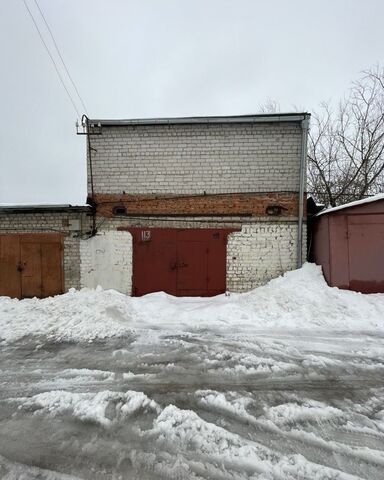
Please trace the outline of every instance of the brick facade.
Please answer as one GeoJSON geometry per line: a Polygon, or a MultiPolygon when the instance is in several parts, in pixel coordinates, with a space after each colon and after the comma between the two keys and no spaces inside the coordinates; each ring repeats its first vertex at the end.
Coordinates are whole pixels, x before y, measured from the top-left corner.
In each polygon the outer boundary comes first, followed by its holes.
{"type": "MultiPolygon", "coordinates": [[[[96,128],[91,136],[92,178],[88,151],[88,194],[95,208],[100,233],[129,227],[158,228],[235,228],[241,231],[229,235],[227,254],[227,288],[231,291],[245,291],[262,284],[288,270],[296,268],[299,198],[299,175],[302,134],[301,120],[292,118],[282,121],[240,122],[235,118],[233,122],[199,120],[180,124],[169,119],[166,124],[134,121],[117,123],[101,121],[101,128],[96,128]],[[277,215],[270,215],[269,207],[279,207],[277,215]],[[116,215],[115,207],[124,208],[120,215],[116,215]]],[[[304,224],[303,255],[305,259],[305,228],[304,224]]]]}
{"type": "MultiPolygon", "coordinates": [[[[296,251],[297,223],[282,222],[278,223],[270,222],[257,223],[243,225],[241,231],[230,234],[227,247],[227,290],[237,292],[245,292],[263,284],[287,271],[295,269],[297,264],[296,251]]],[[[304,245],[306,242],[306,229],[304,226],[303,237],[304,245]]],[[[305,254],[303,250],[303,261],[305,261],[305,254]]]]}
{"type": "MultiPolygon", "coordinates": [[[[301,142],[301,128],[298,122],[276,123],[239,123],[191,124],[103,126],[100,135],[91,135],[93,180],[94,190],[96,194],[176,194],[180,195],[251,192],[299,192],[299,158],[301,142]]],[[[91,193],[89,163],[88,165],[88,192],[91,193]]]]}
{"type": "Polygon", "coordinates": [[[298,217],[298,193],[270,192],[265,193],[218,194],[214,195],[185,195],[181,196],[169,195],[165,196],[96,194],[93,198],[97,206],[97,215],[104,217],[114,217],[114,207],[124,207],[127,215],[224,215],[243,215],[263,217],[267,216],[267,208],[271,206],[278,206],[282,208],[280,214],[284,217],[298,217]]]}
{"type": "MultiPolygon", "coordinates": [[[[181,228],[185,229],[208,228],[232,228],[242,230],[231,234],[228,238],[227,255],[227,272],[226,276],[227,290],[231,292],[243,292],[261,285],[278,276],[286,271],[295,269],[297,264],[296,252],[297,224],[297,219],[256,217],[249,219],[233,216],[224,218],[219,216],[201,217],[193,217],[183,216],[182,218],[162,216],[158,218],[154,217],[150,218],[146,217],[129,218],[119,217],[103,219],[102,232],[112,232],[124,230],[129,227],[158,228],[181,228]]],[[[304,246],[306,242],[306,228],[304,224],[304,246]]],[[[132,262],[132,257],[130,253],[128,261],[132,262]]],[[[305,247],[302,254],[305,261],[305,247]]],[[[125,289],[120,291],[127,293],[125,289]]],[[[86,244],[88,240],[81,243],[86,244]]]]}
{"type": "MultiPolygon", "coordinates": [[[[64,251],[63,262],[65,289],[101,286],[130,293],[132,277],[132,239],[130,233],[121,231],[129,227],[198,229],[203,228],[232,228],[238,231],[229,235],[227,253],[227,289],[231,291],[246,291],[296,266],[298,228],[300,156],[302,149],[302,121],[309,118],[304,114],[245,117],[182,119],[163,119],[151,121],[101,121],[101,127],[91,127],[90,139],[92,150],[87,152],[88,196],[96,218],[91,218],[91,210],[69,208],[58,211],[36,207],[29,211],[7,212],[0,208],[0,234],[56,232],[64,235],[64,251]],[[124,207],[123,215],[116,215],[113,207],[124,207]],[[279,207],[272,214],[269,207],[279,207]],[[79,227],[74,229],[73,225],[78,219],[79,227]],[[90,235],[94,225],[96,236],[90,235]]],[[[305,256],[305,224],[304,226],[303,256],[305,256]]]]}

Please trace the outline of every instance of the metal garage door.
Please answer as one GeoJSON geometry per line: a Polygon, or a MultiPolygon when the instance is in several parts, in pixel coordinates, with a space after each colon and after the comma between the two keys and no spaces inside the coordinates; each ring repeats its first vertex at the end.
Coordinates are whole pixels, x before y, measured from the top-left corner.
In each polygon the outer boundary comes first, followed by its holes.
{"type": "Polygon", "coordinates": [[[211,296],[225,292],[226,286],[226,254],[227,236],[234,229],[169,229],[155,228],[151,229],[135,228],[128,228],[133,236],[133,295],[138,296],[157,291],[164,291],[175,296],[211,296]]]}
{"type": "Polygon", "coordinates": [[[14,235],[0,235],[0,295],[19,298],[44,297],[63,293],[63,271],[62,267],[63,261],[62,234],[16,234],[14,235]]]}
{"type": "Polygon", "coordinates": [[[349,288],[364,293],[371,293],[384,292],[384,215],[348,215],[348,249],[349,271],[349,288]]]}

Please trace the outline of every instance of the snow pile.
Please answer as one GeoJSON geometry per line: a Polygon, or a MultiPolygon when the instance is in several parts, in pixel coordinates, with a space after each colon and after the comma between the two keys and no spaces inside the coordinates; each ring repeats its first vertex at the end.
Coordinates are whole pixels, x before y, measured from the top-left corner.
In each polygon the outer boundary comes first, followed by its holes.
{"type": "Polygon", "coordinates": [[[319,266],[307,263],[300,269],[289,272],[265,285],[243,294],[220,295],[212,298],[178,298],[162,293],[150,294],[140,298],[132,298],[132,304],[141,315],[144,321],[149,324],[177,327],[183,327],[189,332],[195,328],[227,328],[233,331],[243,331],[248,329],[291,328],[298,329],[328,328],[340,330],[379,330],[384,328],[384,294],[376,294],[366,295],[330,287],[326,283],[319,266]]]}
{"type": "Polygon", "coordinates": [[[321,273],[321,268],[311,264],[305,264],[301,269],[290,272],[248,293],[242,294],[221,295],[211,298],[179,298],[168,295],[163,292],[151,294],[140,298],[132,298],[111,290],[94,289],[72,290],[67,294],[41,300],[36,299],[18,300],[0,296],[0,338],[9,342],[30,335],[39,335],[58,341],[89,341],[116,336],[138,335],[145,330],[154,332],[163,330],[191,332],[205,330],[228,330],[232,332],[245,333],[259,329],[318,329],[376,331],[384,329],[384,294],[365,295],[328,287],[321,273]]]}
{"type": "Polygon", "coordinates": [[[155,401],[148,398],[144,393],[133,391],[122,392],[102,391],[95,394],[91,393],[75,393],[59,390],[55,390],[38,394],[29,398],[23,397],[16,401],[21,402],[20,409],[37,409],[35,413],[39,414],[43,413],[55,416],[67,415],[78,419],[83,422],[88,421],[94,422],[102,425],[107,426],[114,421],[118,422],[139,412],[145,413],[150,412],[158,412],[159,408],[155,401]]]}
{"type": "Polygon", "coordinates": [[[307,263],[301,269],[288,272],[282,277],[272,280],[266,285],[241,296],[238,300],[239,304],[252,312],[252,320],[256,319],[261,327],[267,318],[267,327],[305,328],[309,329],[319,327],[341,330],[359,329],[364,330],[384,329],[384,294],[365,294],[329,287],[325,281],[320,267],[313,264],[307,263]]]}
{"type": "Polygon", "coordinates": [[[126,335],[130,333],[134,315],[138,316],[133,310],[128,297],[113,290],[104,290],[98,288],[93,290],[85,289],[78,291],[72,289],[66,294],[40,300],[36,298],[23,300],[11,299],[7,297],[0,297],[0,337],[8,341],[16,340],[29,335],[42,335],[58,341],[75,341],[101,339],[109,337],[126,335]]]}

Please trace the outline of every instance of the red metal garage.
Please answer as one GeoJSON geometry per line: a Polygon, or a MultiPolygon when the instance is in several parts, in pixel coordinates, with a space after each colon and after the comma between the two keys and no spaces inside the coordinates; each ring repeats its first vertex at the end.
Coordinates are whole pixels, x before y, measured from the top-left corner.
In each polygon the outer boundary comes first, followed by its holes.
{"type": "Polygon", "coordinates": [[[318,215],[314,225],[312,250],[315,263],[322,266],[324,275],[329,285],[366,293],[384,292],[384,193],[371,198],[326,210],[318,215]]]}
{"type": "Polygon", "coordinates": [[[133,295],[138,296],[157,291],[163,291],[176,296],[210,296],[224,293],[226,289],[226,256],[227,236],[235,229],[176,229],[154,228],[120,228],[130,232],[133,237],[133,295]]]}

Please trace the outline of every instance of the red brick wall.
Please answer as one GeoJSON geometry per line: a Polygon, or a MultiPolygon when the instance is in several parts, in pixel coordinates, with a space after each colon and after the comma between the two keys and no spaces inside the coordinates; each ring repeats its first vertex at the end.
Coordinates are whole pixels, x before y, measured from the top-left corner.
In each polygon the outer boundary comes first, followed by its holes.
{"type": "Polygon", "coordinates": [[[221,194],[209,195],[161,196],[155,195],[135,195],[97,194],[92,198],[96,205],[97,215],[103,217],[113,217],[113,207],[125,206],[128,215],[198,215],[234,215],[269,216],[265,213],[268,206],[277,205],[282,207],[281,216],[288,217],[298,217],[298,193],[290,193],[273,192],[268,193],[221,194]]]}

